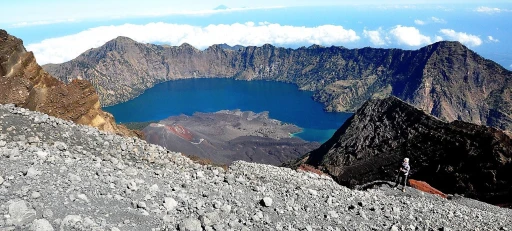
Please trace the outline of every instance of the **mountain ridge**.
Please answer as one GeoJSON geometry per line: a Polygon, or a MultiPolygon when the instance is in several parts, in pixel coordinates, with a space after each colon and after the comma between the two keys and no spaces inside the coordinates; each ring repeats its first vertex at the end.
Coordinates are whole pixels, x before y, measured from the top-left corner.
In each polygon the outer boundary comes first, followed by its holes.
{"type": "Polygon", "coordinates": [[[327,111],[355,111],[370,97],[394,95],[419,108],[445,121],[462,120],[474,123],[492,126],[508,131],[512,131],[512,100],[510,92],[512,88],[512,73],[490,60],[485,59],[458,42],[438,42],[416,50],[369,48],[348,49],[343,47],[324,47],[316,45],[294,49],[277,47],[267,44],[260,47],[250,46],[233,49],[224,49],[222,45],[213,45],[204,50],[199,50],[186,43],[179,46],[163,46],[139,43],[125,37],[119,37],[108,42],[103,46],[89,50],[75,59],[62,64],[50,64],[43,66],[46,70],[66,82],[76,78],[89,79],[98,91],[103,107],[131,99],[158,83],[175,79],[219,77],[246,80],[270,80],[296,84],[300,90],[314,91],[314,99],[324,104],[327,111]]]}
{"type": "Polygon", "coordinates": [[[291,165],[295,169],[303,163],[317,167],[330,174],[340,184],[352,187],[383,179],[394,180],[396,168],[403,158],[408,157],[411,162],[411,178],[425,181],[434,187],[446,193],[454,194],[456,193],[487,202],[509,204],[512,193],[509,186],[512,182],[512,139],[500,130],[484,126],[471,124],[463,121],[444,122],[410,105],[394,96],[382,99],[372,99],[367,102],[335,132],[332,138],[291,165]]]}

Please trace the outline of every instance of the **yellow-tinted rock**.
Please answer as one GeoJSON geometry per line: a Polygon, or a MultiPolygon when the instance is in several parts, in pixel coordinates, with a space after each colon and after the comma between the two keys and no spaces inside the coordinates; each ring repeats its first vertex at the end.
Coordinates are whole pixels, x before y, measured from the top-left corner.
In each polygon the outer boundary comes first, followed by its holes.
{"type": "Polygon", "coordinates": [[[139,133],[129,130],[122,126],[117,125],[112,115],[101,110],[98,96],[94,88],[88,81],[76,79],[67,85],[53,77],[45,71],[38,65],[32,52],[26,51],[21,40],[10,35],[4,30],[0,30],[0,104],[6,104],[11,103],[33,110],[42,112],[49,115],[68,120],[81,124],[93,126],[103,130],[123,135],[132,136],[140,136],[139,133]]]}

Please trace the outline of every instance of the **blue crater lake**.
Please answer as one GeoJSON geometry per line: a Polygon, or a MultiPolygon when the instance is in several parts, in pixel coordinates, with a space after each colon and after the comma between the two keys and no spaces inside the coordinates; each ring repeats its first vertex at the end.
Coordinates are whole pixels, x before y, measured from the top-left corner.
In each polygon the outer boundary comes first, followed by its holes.
{"type": "Polygon", "coordinates": [[[321,103],[315,102],[312,98],[312,92],[298,90],[297,85],[271,81],[246,81],[222,78],[200,78],[169,81],[158,84],[132,100],[113,106],[102,108],[114,115],[118,123],[140,122],[164,119],[168,117],[182,114],[191,115],[195,112],[215,112],[221,110],[230,110],[239,109],[243,111],[252,111],[256,112],[269,111],[269,117],[275,119],[302,127],[303,131],[294,135],[308,141],[326,142],[333,134],[352,114],[346,113],[325,112],[321,103]]]}

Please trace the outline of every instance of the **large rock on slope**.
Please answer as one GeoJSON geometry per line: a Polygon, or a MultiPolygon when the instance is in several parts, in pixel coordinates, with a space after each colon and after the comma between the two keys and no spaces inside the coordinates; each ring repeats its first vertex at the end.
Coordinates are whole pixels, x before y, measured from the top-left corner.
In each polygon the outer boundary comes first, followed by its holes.
{"type": "Polygon", "coordinates": [[[41,68],[37,63],[32,52],[26,51],[21,40],[10,35],[4,30],[0,30],[0,104],[13,103],[31,110],[40,111],[44,113],[81,124],[93,126],[103,130],[121,134],[134,136],[136,133],[116,124],[112,115],[101,110],[98,96],[95,91],[94,87],[86,80],[75,79],[67,85],[53,77],[41,68]]]}
{"type": "Polygon", "coordinates": [[[439,120],[417,109],[394,97],[389,97],[384,99],[374,99],[367,102],[325,143],[315,150],[309,153],[296,164],[306,163],[318,167],[333,176],[336,181],[344,185],[354,186],[378,180],[394,180],[402,158],[409,157],[411,161],[412,178],[425,181],[443,192],[452,194],[456,193],[494,203],[510,203],[512,196],[512,140],[500,130],[459,121],[448,123],[439,120]]]}
{"type": "Polygon", "coordinates": [[[157,83],[175,79],[201,77],[231,77],[248,80],[257,79],[271,80],[295,83],[300,89],[315,91],[315,99],[325,104],[327,111],[356,111],[366,100],[375,95],[382,96],[393,95],[445,121],[462,120],[474,123],[492,126],[505,130],[512,131],[512,102],[510,93],[512,73],[494,62],[483,58],[458,42],[440,42],[415,50],[363,48],[359,49],[348,49],[341,47],[323,47],[315,45],[307,48],[291,49],[280,48],[272,46],[227,48],[223,45],[214,45],[203,51],[186,44],[179,46],[163,46],[138,43],[126,37],[119,37],[102,46],[87,51],[75,59],[62,64],[50,64],[44,66],[45,70],[67,82],[77,78],[89,79],[99,92],[101,103],[106,106],[116,104],[133,98],[157,83]]]}

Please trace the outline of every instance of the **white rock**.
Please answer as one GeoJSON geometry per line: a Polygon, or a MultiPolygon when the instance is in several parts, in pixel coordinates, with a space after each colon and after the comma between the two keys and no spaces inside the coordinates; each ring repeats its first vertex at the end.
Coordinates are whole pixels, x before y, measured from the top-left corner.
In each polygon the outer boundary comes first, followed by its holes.
{"type": "Polygon", "coordinates": [[[40,159],[46,159],[46,158],[48,155],[49,154],[43,151],[37,151],[36,154],[40,159]]]}
{"type": "Polygon", "coordinates": [[[8,208],[11,221],[15,226],[19,226],[30,223],[31,222],[36,219],[36,211],[28,208],[25,201],[21,200],[10,203],[8,208]]]}
{"type": "Polygon", "coordinates": [[[76,184],[80,182],[81,182],[81,178],[79,176],[72,173],[70,173],[68,174],[69,180],[70,180],[72,184],[76,184]]]}
{"type": "Polygon", "coordinates": [[[129,167],[124,170],[124,171],[126,175],[133,176],[137,175],[138,173],[136,169],[132,167],[129,167]]]}
{"type": "Polygon", "coordinates": [[[153,184],[150,188],[149,186],[149,190],[151,193],[155,193],[159,191],[159,188],[157,184],[153,184]]]}
{"type": "Polygon", "coordinates": [[[203,215],[199,218],[203,226],[211,226],[217,223],[221,220],[217,212],[210,212],[203,215]]]}
{"type": "Polygon", "coordinates": [[[226,205],[228,204],[224,205],[223,205],[221,209],[221,211],[223,211],[225,213],[230,213],[232,208],[231,205],[226,205]]]}
{"type": "Polygon", "coordinates": [[[33,221],[29,229],[29,230],[34,231],[52,231],[54,230],[50,223],[50,222],[45,219],[37,219],[33,221]]]}
{"type": "Polygon", "coordinates": [[[96,227],[97,227],[97,225],[91,218],[87,217],[85,217],[83,222],[84,226],[89,228],[96,227]]]}
{"type": "Polygon", "coordinates": [[[196,173],[196,177],[199,179],[200,179],[204,178],[204,174],[203,171],[199,171],[196,173]]]}
{"type": "Polygon", "coordinates": [[[77,194],[77,198],[87,203],[89,203],[89,201],[88,197],[84,194],[77,194]]]}
{"type": "Polygon", "coordinates": [[[141,201],[139,201],[137,205],[138,208],[142,208],[143,209],[147,208],[147,204],[146,206],[145,202],[141,201]]]}
{"type": "Polygon", "coordinates": [[[198,219],[192,218],[188,218],[184,220],[179,224],[179,230],[182,231],[202,231],[201,223],[198,219]]]}
{"type": "Polygon", "coordinates": [[[42,196],[41,195],[39,192],[35,191],[31,194],[31,195],[32,198],[36,199],[42,196]]]}
{"type": "Polygon", "coordinates": [[[40,141],[39,137],[35,136],[36,137],[29,137],[28,136],[27,141],[29,144],[40,143],[40,141]]]}
{"type": "Polygon", "coordinates": [[[268,197],[264,197],[261,202],[262,202],[262,205],[266,207],[270,207],[271,206],[273,202],[272,198],[268,197]]]}
{"type": "Polygon", "coordinates": [[[178,204],[173,198],[167,197],[164,199],[164,203],[163,206],[167,209],[165,210],[169,211],[175,208],[178,204]]]}
{"type": "Polygon", "coordinates": [[[33,167],[30,167],[27,171],[27,172],[26,176],[29,177],[34,177],[40,174],[40,172],[33,167]]]}
{"type": "Polygon", "coordinates": [[[53,215],[53,211],[50,209],[46,209],[44,210],[43,211],[42,217],[43,216],[45,218],[51,218],[53,215]]]}

